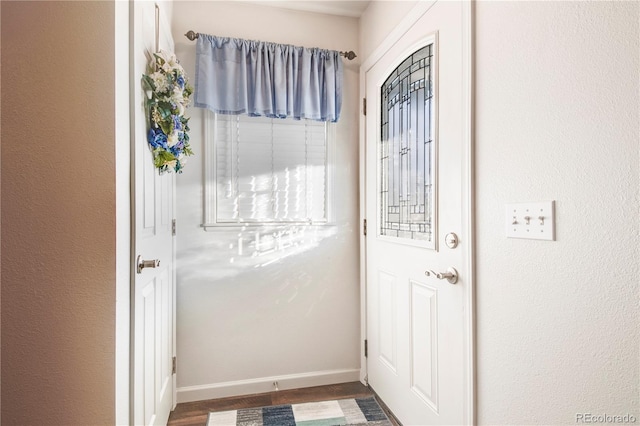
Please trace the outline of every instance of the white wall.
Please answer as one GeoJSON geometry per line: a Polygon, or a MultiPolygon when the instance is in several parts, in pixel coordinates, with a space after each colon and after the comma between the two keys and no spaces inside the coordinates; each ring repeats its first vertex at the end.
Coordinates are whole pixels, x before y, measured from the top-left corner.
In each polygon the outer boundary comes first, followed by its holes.
{"type": "MultiPolygon", "coordinates": [[[[216,231],[205,232],[201,227],[203,190],[203,110],[190,108],[191,141],[195,154],[178,180],[178,235],[177,312],[178,400],[183,401],[232,394],[271,391],[274,379],[284,388],[344,381],[359,380],[360,359],[357,188],[358,166],[358,62],[345,62],[343,117],[337,126],[335,208],[336,226],[308,229],[303,244],[296,249],[288,249],[266,257],[253,257],[245,245],[244,255],[238,255],[238,235],[242,234],[247,246],[252,237],[250,230],[216,231]],[[273,259],[280,259],[268,265],[260,266],[273,259]]],[[[177,54],[194,84],[195,42],[188,41],[183,35],[187,30],[218,35],[340,50],[358,50],[358,19],[275,9],[253,4],[179,1],[173,5],[173,30],[177,54]]]]}
{"type": "Polygon", "coordinates": [[[477,8],[477,112],[478,334],[478,391],[480,423],[515,423],[576,424],[576,413],[634,414],[640,420],[640,354],[638,302],[639,270],[639,100],[640,2],[488,3],[481,2],[477,8]],[[505,202],[557,199],[557,242],[542,242],[504,239],[503,213],[505,202]]]}
{"type": "MultiPolygon", "coordinates": [[[[639,237],[639,38],[640,3],[634,2],[477,2],[476,7],[476,72],[477,364],[478,423],[483,424],[576,424],[576,413],[620,415],[630,413],[640,420],[639,385],[639,237]],[[504,235],[504,206],[505,202],[557,200],[557,242],[506,239],[504,235]]],[[[403,17],[394,14],[395,2],[372,2],[362,18],[360,40],[382,40],[403,17]],[[387,16],[393,22],[379,25],[380,16],[387,16]]]]}
{"type": "Polygon", "coordinates": [[[115,423],[116,178],[115,151],[114,5],[110,2],[2,2],[2,222],[2,422],[7,425],[46,424],[67,425],[115,423]]]}
{"type": "Polygon", "coordinates": [[[360,20],[360,27],[359,36],[361,56],[363,63],[378,48],[385,39],[405,17],[418,2],[415,0],[388,0],[386,1],[372,1],[363,14],[360,20]]]}

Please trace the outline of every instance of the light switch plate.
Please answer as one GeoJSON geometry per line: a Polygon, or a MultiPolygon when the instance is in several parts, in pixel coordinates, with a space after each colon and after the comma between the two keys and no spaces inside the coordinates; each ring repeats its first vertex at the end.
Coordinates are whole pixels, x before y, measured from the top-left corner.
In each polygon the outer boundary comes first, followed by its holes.
{"type": "Polygon", "coordinates": [[[555,241],[555,201],[545,201],[541,202],[515,203],[506,204],[506,234],[508,238],[517,238],[555,241]]]}

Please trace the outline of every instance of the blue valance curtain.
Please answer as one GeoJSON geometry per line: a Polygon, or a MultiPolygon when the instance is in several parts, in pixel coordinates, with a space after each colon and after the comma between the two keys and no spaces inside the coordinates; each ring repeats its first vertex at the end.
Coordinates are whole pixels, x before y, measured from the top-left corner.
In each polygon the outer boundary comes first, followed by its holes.
{"type": "Polygon", "coordinates": [[[206,108],[221,114],[244,114],[277,118],[307,119],[336,122],[339,118],[342,100],[342,62],[339,52],[314,48],[308,48],[264,42],[220,37],[201,34],[197,38],[195,93],[194,103],[196,107],[206,108]]]}

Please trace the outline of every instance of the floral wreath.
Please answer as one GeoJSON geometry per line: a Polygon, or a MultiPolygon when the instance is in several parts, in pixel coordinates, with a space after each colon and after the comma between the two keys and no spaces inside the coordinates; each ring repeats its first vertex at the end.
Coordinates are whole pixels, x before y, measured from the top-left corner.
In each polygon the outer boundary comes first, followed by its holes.
{"type": "Polygon", "coordinates": [[[173,170],[180,174],[186,162],[186,156],[194,155],[189,144],[188,127],[188,118],[184,116],[186,108],[189,104],[189,98],[193,92],[193,88],[188,84],[183,67],[179,63],[174,54],[161,50],[154,54],[149,64],[150,74],[143,74],[143,82],[151,92],[147,100],[150,117],[150,127],[147,138],[154,157],[154,164],[161,172],[173,170]]]}

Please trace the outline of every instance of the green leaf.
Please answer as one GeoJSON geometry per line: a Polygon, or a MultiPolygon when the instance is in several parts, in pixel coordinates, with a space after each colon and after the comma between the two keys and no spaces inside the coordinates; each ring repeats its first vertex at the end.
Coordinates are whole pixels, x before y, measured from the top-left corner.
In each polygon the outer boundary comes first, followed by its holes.
{"type": "Polygon", "coordinates": [[[147,99],[146,103],[148,108],[156,107],[157,105],[157,99],[156,99],[152,97],[151,99],[147,99]]]}
{"type": "Polygon", "coordinates": [[[164,101],[159,101],[158,104],[159,108],[159,112],[162,118],[165,119],[171,116],[171,111],[172,107],[171,103],[164,101]]]}
{"type": "Polygon", "coordinates": [[[164,59],[156,53],[153,54],[156,59],[156,63],[161,66],[164,64],[164,59]]]}
{"type": "Polygon", "coordinates": [[[173,127],[172,123],[167,121],[162,121],[158,123],[164,133],[167,135],[171,134],[173,129],[172,127],[173,127]]]}
{"type": "Polygon", "coordinates": [[[150,90],[155,91],[156,89],[155,85],[152,79],[147,75],[143,74],[142,78],[143,80],[143,82],[150,90]]]}
{"type": "Polygon", "coordinates": [[[176,160],[176,157],[171,153],[161,148],[157,148],[154,152],[155,156],[154,161],[154,163],[157,168],[161,168],[166,165],[166,163],[176,160]]]}

